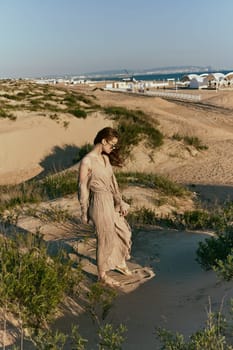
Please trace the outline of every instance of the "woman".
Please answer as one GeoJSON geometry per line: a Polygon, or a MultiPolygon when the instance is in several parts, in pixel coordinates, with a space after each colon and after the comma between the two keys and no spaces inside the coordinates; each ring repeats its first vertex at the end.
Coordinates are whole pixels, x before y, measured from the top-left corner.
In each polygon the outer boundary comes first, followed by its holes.
{"type": "Polygon", "coordinates": [[[120,165],[120,163],[117,146],[119,137],[117,131],[110,127],[106,127],[98,132],[94,140],[94,148],[82,159],[79,174],[79,189],[78,194],[81,207],[81,217],[82,223],[88,223],[90,219],[94,224],[97,236],[97,250],[96,254],[98,274],[99,280],[112,286],[119,286],[119,283],[106,273],[111,270],[116,270],[126,275],[130,275],[131,273],[126,264],[126,260],[130,258],[131,240],[131,230],[124,217],[127,213],[129,205],[122,200],[116,179],[113,173],[112,165],[120,165]]]}

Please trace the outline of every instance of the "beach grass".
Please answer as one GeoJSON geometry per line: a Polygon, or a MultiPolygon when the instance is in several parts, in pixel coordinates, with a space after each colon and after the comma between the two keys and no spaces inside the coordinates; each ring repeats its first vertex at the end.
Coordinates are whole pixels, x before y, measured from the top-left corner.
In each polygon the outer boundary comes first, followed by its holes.
{"type": "Polygon", "coordinates": [[[153,120],[146,114],[142,111],[138,110],[130,110],[126,108],[122,107],[117,107],[109,107],[103,108],[103,111],[111,118],[117,122],[117,131],[119,132],[120,144],[121,151],[125,159],[130,153],[133,147],[134,146],[138,145],[143,136],[145,139],[145,141],[148,147],[154,148],[159,147],[163,144],[163,134],[157,129],[158,122],[153,120]]]}
{"type": "Polygon", "coordinates": [[[62,197],[77,192],[77,172],[70,172],[58,173],[53,175],[47,176],[42,180],[33,180],[20,184],[16,185],[0,186],[0,213],[7,209],[13,208],[17,206],[21,206],[28,203],[36,203],[62,197]]]}
{"type": "Polygon", "coordinates": [[[1,307],[6,307],[8,312],[10,311],[16,316],[22,318],[24,328],[27,324],[28,328],[38,329],[46,327],[47,322],[54,318],[56,310],[66,294],[71,294],[78,290],[82,277],[78,269],[73,270],[69,261],[64,259],[64,252],[60,252],[55,258],[48,255],[45,243],[39,234],[35,235],[29,235],[24,239],[20,237],[12,239],[0,237],[0,262],[1,278],[0,301],[1,307]]]}
{"type": "Polygon", "coordinates": [[[143,207],[143,208],[136,209],[128,214],[127,219],[131,226],[140,225],[140,226],[145,225],[159,225],[160,223],[159,217],[158,216],[155,212],[154,210],[147,208],[143,207]]]}
{"type": "Polygon", "coordinates": [[[7,112],[5,109],[1,108],[0,109],[0,118],[4,118],[5,119],[7,118],[13,121],[14,121],[18,118],[16,116],[11,113],[7,112]]]}
{"type": "MultiPolygon", "coordinates": [[[[33,180],[16,185],[0,186],[0,211],[2,212],[6,209],[13,208],[17,206],[21,206],[28,203],[41,203],[39,202],[63,197],[72,194],[77,193],[78,183],[78,176],[77,171],[65,171],[63,172],[49,175],[40,180],[33,180]]],[[[130,173],[117,172],[116,176],[120,186],[126,186],[135,185],[154,189],[162,195],[181,197],[190,197],[191,193],[186,188],[179,185],[164,177],[153,174],[140,173],[138,172],[134,173],[128,172],[130,173]]],[[[87,144],[84,149],[80,150],[81,154],[78,155],[79,159],[83,156],[82,152],[87,152],[92,146],[87,144]]]]}
{"type": "Polygon", "coordinates": [[[125,185],[129,186],[130,185],[136,185],[158,190],[162,193],[169,196],[178,196],[176,197],[190,196],[191,192],[187,190],[187,188],[172,181],[164,176],[151,173],[135,172],[117,172],[116,175],[119,185],[125,186],[125,185]]]}
{"type": "Polygon", "coordinates": [[[181,333],[169,331],[165,328],[157,327],[155,333],[157,338],[160,340],[161,344],[160,350],[232,350],[231,340],[229,338],[227,334],[227,328],[230,327],[231,321],[227,324],[226,319],[222,311],[222,310],[215,312],[212,311],[212,307],[210,304],[207,313],[207,318],[204,327],[194,333],[190,335],[188,339],[181,333]]]}
{"type": "Polygon", "coordinates": [[[182,141],[187,145],[188,145],[192,146],[198,150],[207,150],[208,148],[208,146],[203,144],[201,140],[196,136],[194,136],[182,135],[178,133],[174,133],[172,137],[173,140],[182,141]]]}
{"type": "Polygon", "coordinates": [[[27,110],[35,112],[39,112],[43,111],[45,116],[49,112],[53,112],[58,114],[58,119],[60,119],[60,113],[64,114],[65,113],[70,114],[78,118],[86,118],[88,113],[100,108],[93,101],[94,97],[88,97],[81,93],[75,92],[69,92],[64,88],[55,88],[49,85],[41,86],[31,82],[22,81],[21,83],[13,84],[9,85],[8,81],[6,85],[2,82],[2,86],[5,92],[0,95],[0,98],[4,99],[0,112],[0,118],[8,118],[12,120],[17,118],[12,114],[7,111],[10,110],[22,111],[27,110]]]}

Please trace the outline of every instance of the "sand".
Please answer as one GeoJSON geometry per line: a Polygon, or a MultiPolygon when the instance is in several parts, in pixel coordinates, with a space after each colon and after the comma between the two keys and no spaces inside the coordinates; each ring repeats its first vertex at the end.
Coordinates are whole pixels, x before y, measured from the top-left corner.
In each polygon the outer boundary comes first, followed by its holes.
{"type": "MultiPolygon", "coordinates": [[[[218,282],[215,273],[203,271],[195,260],[198,243],[208,237],[208,233],[186,232],[151,227],[140,229],[133,238],[132,260],[128,264],[134,276],[127,278],[115,272],[111,272],[112,276],[123,283],[119,291],[120,295],[108,317],[116,324],[121,322],[126,324],[128,331],[124,350],[159,349],[159,344],[154,335],[155,327],[160,326],[189,335],[204,325],[206,318],[206,310],[210,298],[213,310],[218,310],[223,301],[226,307],[232,294],[233,283],[218,282]]],[[[190,185],[205,202],[214,203],[217,199],[221,202],[228,198],[233,199],[233,91],[200,91],[203,100],[198,104],[138,96],[87,89],[86,93],[95,95],[99,104],[107,106],[115,105],[135,109],[141,109],[159,122],[159,129],[166,135],[164,145],[154,152],[152,159],[143,142],[134,150],[133,159],[129,159],[124,169],[158,173],[169,177],[173,180],[190,185]],[[209,149],[205,151],[197,151],[193,148],[171,139],[174,133],[199,137],[209,149]]],[[[91,142],[99,128],[113,124],[99,113],[95,112],[86,119],[78,119],[64,115],[59,124],[49,118],[41,118],[38,114],[18,112],[17,121],[0,120],[0,184],[8,184],[19,183],[39,175],[48,173],[53,169],[62,169],[70,166],[77,151],[84,143],[91,142]],[[65,128],[63,122],[69,120],[69,126],[65,128]]],[[[76,196],[71,196],[49,203],[45,203],[40,206],[60,205],[63,209],[69,208],[78,221],[64,226],[50,222],[45,223],[27,216],[21,216],[17,225],[27,232],[34,232],[39,225],[46,240],[56,246],[62,244],[69,252],[72,259],[78,259],[82,256],[85,271],[94,281],[97,275],[95,261],[95,238],[93,234],[87,244],[80,240],[80,234],[85,231],[79,222],[80,209],[76,196]]],[[[81,333],[89,338],[93,328],[91,321],[81,308],[72,307],[63,318],[58,319],[56,323],[61,330],[67,330],[72,322],[79,323],[81,333]]],[[[150,203],[151,193],[136,188],[124,190],[126,195],[135,197],[139,207],[150,203]]],[[[192,203],[186,202],[183,209],[192,207],[192,203]]],[[[93,335],[89,348],[96,342],[93,335]]],[[[173,209],[165,207],[164,213],[173,209]]]]}
{"type": "Polygon", "coordinates": [[[93,139],[99,128],[112,125],[112,123],[96,112],[84,121],[80,119],[70,117],[69,120],[65,115],[59,124],[50,119],[29,113],[19,111],[17,117],[17,121],[1,120],[0,133],[0,185],[19,183],[27,180],[42,173],[48,173],[55,170],[59,171],[72,165],[79,148],[86,143],[92,143],[93,139]],[[67,120],[69,124],[67,128],[64,127],[63,121],[67,120]]]}

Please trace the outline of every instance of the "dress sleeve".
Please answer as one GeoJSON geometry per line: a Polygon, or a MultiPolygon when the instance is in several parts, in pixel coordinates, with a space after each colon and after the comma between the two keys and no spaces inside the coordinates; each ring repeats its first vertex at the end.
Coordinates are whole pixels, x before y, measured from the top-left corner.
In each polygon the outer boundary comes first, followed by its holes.
{"type": "Polygon", "coordinates": [[[80,181],[80,177],[78,183],[78,199],[80,203],[81,211],[81,217],[84,218],[88,219],[89,198],[90,194],[89,185],[89,181],[91,172],[88,172],[88,177],[84,180],[86,181],[80,181]]]}
{"type": "Polygon", "coordinates": [[[120,193],[118,184],[115,176],[113,172],[112,177],[112,191],[114,200],[114,204],[116,211],[128,211],[129,207],[130,207],[129,204],[124,201],[123,201],[121,193],[120,193]]]}
{"type": "Polygon", "coordinates": [[[79,183],[78,186],[78,198],[80,203],[81,211],[81,217],[85,217],[87,218],[88,209],[89,205],[89,192],[88,188],[81,183],[79,183]]]}

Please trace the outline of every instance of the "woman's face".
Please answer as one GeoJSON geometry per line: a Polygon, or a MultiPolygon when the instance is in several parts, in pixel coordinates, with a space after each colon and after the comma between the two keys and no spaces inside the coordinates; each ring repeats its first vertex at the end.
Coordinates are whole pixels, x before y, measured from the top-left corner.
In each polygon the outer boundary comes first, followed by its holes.
{"type": "Polygon", "coordinates": [[[103,151],[108,154],[109,154],[116,148],[118,141],[119,140],[115,137],[109,140],[105,139],[104,138],[102,145],[103,143],[103,151]]]}

